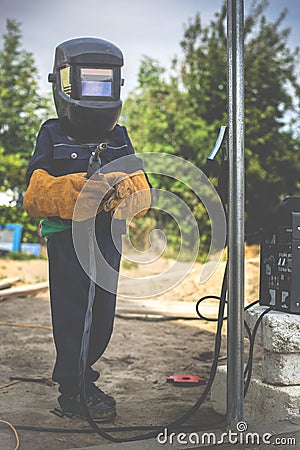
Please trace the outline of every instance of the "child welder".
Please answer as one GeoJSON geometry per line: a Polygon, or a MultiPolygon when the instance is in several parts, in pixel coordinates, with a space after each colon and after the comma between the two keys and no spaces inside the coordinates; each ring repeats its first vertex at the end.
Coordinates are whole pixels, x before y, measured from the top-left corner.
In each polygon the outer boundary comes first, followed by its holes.
{"type": "Polygon", "coordinates": [[[49,74],[49,81],[53,83],[53,94],[58,118],[46,121],[42,126],[37,138],[36,147],[27,171],[28,187],[24,197],[24,207],[29,215],[46,217],[41,223],[41,234],[47,238],[51,307],[54,339],[57,353],[52,379],[59,384],[60,395],[58,401],[63,412],[72,415],[85,417],[80,399],[80,389],[81,383],[79,366],[80,352],[91,279],[78,257],[78,249],[83,248],[84,258],[88,248],[88,231],[92,225],[97,245],[102,257],[101,261],[95,261],[97,271],[86,369],[84,373],[84,382],[87,408],[92,418],[105,421],[113,419],[116,414],[115,399],[101,390],[95,383],[100,374],[91,367],[101,356],[107,347],[113,327],[122,235],[125,231],[125,219],[145,214],[150,206],[150,188],[140,159],[136,157],[125,127],[117,124],[122,105],[120,98],[122,53],[114,44],[97,38],[78,38],[61,43],[56,49],[53,73],[49,74]],[[101,173],[87,179],[87,170],[92,155],[100,149],[101,173]],[[72,230],[76,224],[82,227],[81,241],[75,250],[72,230]]]}

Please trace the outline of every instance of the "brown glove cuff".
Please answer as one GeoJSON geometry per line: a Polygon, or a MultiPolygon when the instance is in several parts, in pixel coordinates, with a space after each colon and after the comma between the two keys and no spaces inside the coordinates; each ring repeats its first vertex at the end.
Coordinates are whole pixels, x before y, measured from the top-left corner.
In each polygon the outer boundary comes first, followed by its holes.
{"type": "Polygon", "coordinates": [[[89,180],[88,184],[84,173],[76,173],[58,177],[53,176],[43,169],[36,169],[31,176],[30,182],[24,197],[24,208],[27,213],[32,216],[58,216],[64,219],[73,219],[74,208],[79,195],[81,193],[80,206],[77,212],[75,220],[83,221],[101,212],[102,208],[99,204],[101,199],[110,189],[109,183],[103,181],[95,181],[89,180]],[[82,190],[85,185],[85,189],[82,190]]]}
{"type": "Polygon", "coordinates": [[[60,177],[55,177],[51,175],[46,171],[42,169],[36,169],[31,176],[30,182],[24,197],[24,208],[27,213],[32,216],[52,216],[57,215],[65,219],[72,218],[73,211],[76,200],[81,190],[86,183],[86,179],[83,173],[71,174],[60,177]]]}

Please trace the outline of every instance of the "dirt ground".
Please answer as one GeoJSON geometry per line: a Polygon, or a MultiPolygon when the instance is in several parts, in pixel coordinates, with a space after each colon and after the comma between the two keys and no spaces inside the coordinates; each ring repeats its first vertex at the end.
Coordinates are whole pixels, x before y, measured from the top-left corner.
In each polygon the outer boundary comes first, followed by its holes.
{"type": "MultiPolygon", "coordinates": [[[[166,382],[166,376],[185,373],[208,378],[211,366],[211,357],[215,336],[215,323],[197,320],[190,321],[184,320],[158,321],[133,319],[122,313],[115,321],[113,337],[105,354],[95,367],[101,370],[100,387],[115,396],[117,403],[117,417],[111,426],[164,425],[184,414],[199,398],[204,386],[186,388],[178,387],[166,382]]],[[[0,359],[0,419],[18,425],[90,430],[89,425],[81,419],[60,418],[48,412],[57,406],[57,386],[49,380],[43,383],[21,382],[5,387],[13,376],[32,377],[51,377],[55,356],[52,335],[49,302],[49,292],[32,297],[8,299],[0,303],[1,316],[0,335],[1,354],[0,359]],[[29,324],[46,328],[35,328],[12,326],[7,324],[29,324]]],[[[198,297],[209,294],[219,295],[225,263],[222,261],[213,277],[204,285],[200,285],[197,281],[201,268],[201,264],[196,264],[191,273],[175,288],[157,298],[149,299],[149,304],[155,303],[157,309],[166,306],[179,313],[193,310],[198,297]]],[[[107,443],[104,439],[94,433],[57,433],[18,430],[21,450],[63,450],[86,447],[107,443]]],[[[0,258],[0,278],[19,276],[26,283],[45,281],[48,276],[46,260],[15,261],[0,258]]],[[[258,287],[259,265],[257,253],[248,253],[246,268],[246,297],[249,302],[258,299],[258,287]]],[[[220,419],[211,409],[208,399],[190,421],[207,430],[220,419]]],[[[0,431],[0,450],[10,450],[14,449],[14,437],[11,431],[2,427],[0,431]]],[[[127,268],[123,264],[122,273],[137,277],[145,268],[135,267],[127,268]]],[[[224,326],[220,365],[226,363],[226,335],[224,326]]],[[[164,260],[157,263],[152,272],[157,273],[170,265],[170,260],[164,260]]],[[[211,301],[205,310],[214,315],[217,310],[216,302],[211,301]]],[[[120,437],[120,432],[112,435],[120,437]]],[[[123,300],[119,299],[120,309],[123,300]]]]}

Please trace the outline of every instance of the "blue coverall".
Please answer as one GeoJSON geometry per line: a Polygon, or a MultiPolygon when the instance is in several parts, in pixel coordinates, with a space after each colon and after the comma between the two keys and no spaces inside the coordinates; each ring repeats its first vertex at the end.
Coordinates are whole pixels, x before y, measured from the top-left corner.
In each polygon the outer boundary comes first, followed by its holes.
{"type": "MultiPolygon", "coordinates": [[[[79,392],[78,366],[81,341],[90,281],[88,276],[82,268],[75,252],[72,239],[72,230],[68,229],[52,235],[47,242],[47,247],[49,262],[49,273],[50,291],[53,332],[57,355],[52,379],[60,385],[59,389],[62,394],[73,395],[79,392]]],[[[120,220],[114,228],[114,242],[111,233],[111,213],[101,212],[96,219],[96,238],[100,249],[106,261],[115,269],[114,273],[109,272],[110,280],[110,293],[97,285],[93,310],[93,315],[86,378],[86,393],[99,376],[99,372],[92,369],[92,365],[99,359],[105,350],[110,339],[113,327],[115,309],[122,234],[126,232],[126,224],[124,220],[120,220]]],[[[37,138],[36,147],[27,171],[27,184],[35,169],[43,169],[53,176],[60,176],[72,173],[86,172],[90,156],[96,148],[96,144],[82,144],[65,135],[61,129],[59,119],[50,119],[43,124],[37,138]]],[[[142,169],[142,161],[136,156],[131,157],[129,166],[125,163],[117,165],[117,159],[135,153],[125,128],[117,125],[110,134],[106,149],[102,150],[100,155],[104,174],[106,164],[116,160],[116,168],[110,167],[109,172],[118,171],[130,173],[142,169]]],[[[80,242],[83,248],[88,248],[88,235],[85,242],[80,242]]],[[[51,220],[62,220],[51,216],[51,220]]],[[[104,269],[103,277],[107,276],[104,269]]]]}

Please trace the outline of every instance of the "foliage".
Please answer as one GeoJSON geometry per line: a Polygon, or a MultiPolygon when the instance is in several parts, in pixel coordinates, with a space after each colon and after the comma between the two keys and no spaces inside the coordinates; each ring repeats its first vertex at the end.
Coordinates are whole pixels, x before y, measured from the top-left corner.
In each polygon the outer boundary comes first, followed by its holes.
{"type": "Polygon", "coordinates": [[[32,53],[22,50],[20,24],[14,19],[8,19],[6,24],[7,30],[3,37],[3,47],[0,53],[0,155],[1,159],[0,180],[0,187],[3,192],[10,188],[14,193],[16,198],[25,190],[25,174],[29,159],[34,147],[36,136],[41,123],[45,118],[50,107],[50,101],[40,96],[38,92],[37,71],[32,53]]]}
{"type": "MultiPolygon", "coordinates": [[[[280,199],[287,195],[291,195],[297,191],[300,171],[300,162],[297,156],[299,146],[297,137],[293,131],[291,118],[294,114],[298,118],[300,87],[296,77],[299,72],[299,49],[289,50],[287,40],[291,30],[282,27],[287,11],[283,11],[275,22],[268,21],[264,12],[268,5],[267,1],[258,2],[254,1],[245,20],[245,122],[246,208],[248,229],[252,231],[266,224],[277,208],[280,199]]],[[[226,115],[226,91],[224,87],[226,83],[226,30],[225,26],[226,8],[225,2],[222,9],[207,27],[202,28],[200,18],[198,14],[186,29],[182,45],[185,57],[184,61],[183,84],[194,104],[208,124],[224,119],[226,115]]]]}
{"type": "MultiPolygon", "coordinates": [[[[214,135],[214,130],[205,124],[201,117],[196,116],[189,103],[189,98],[180,88],[177,78],[173,76],[169,81],[164,80],[164,69],[153,59],[146,57],[141,62],[138,78],[138,87],[125,103],[123,120],[127,126],[134,143],[135,149],[138,153],[150,152],[171,154],[183,158],[200,166],[205,163],[205,155],[210,147],[210,135],[214,135]]],[[[179,179],[174,178],[163,175],[167,168],[158,160],[155,169],[155,174],[148,174],[150,180],[153,187],[164,191],[172,192],[188,204],[194,215],[198,218],[198,202],[194,193],[179,179]]],[[[179,251],[180,243],[180,231],[175,222],[168,213],[156,209],[151,211],[151,217],[158,229],[163,229],[168,239],[168,246],[179,251]]],[[[187,233],[191,227],[189,220],[184,219],[180,225],[187,233]]],[[[166,212],[175,206],[169,201],[167,206],[166,201],[162,207],[166,212]]],[[[148,224],[141,222],[140,226],[147,231],[148,224]]],[[[203,224],[204,216],[202,214],[202,227],[209,228],[209,223],[203,224]]],[[[157,206],[157,197],[155,202],[157,206]]]]}
{"type": "MultiPolygon", "coordinates": [[[[123,118],[138,152],[158,152],[178,155],[203,168],[207,156],[215,141],[219,127],[227,123],[226,16],[226,1],[207,26],[202,26],[200,14],[191,19],[186,27],[181,44],[183,56],[175,58],[172,67],[167,69],[159,65],[155,59],[145,57],[141,61],[137,88],[129,96],[124,106],[123,118]]],[[[289,29],[283,27],[286,10],[273,22],[268,19],[265,13],[268,1],[253,1],[245,21],[245,127],[246,131],[245,154],[246,178],[246,214],[248,231],[253,231],[265,224],[277,208],[280,200],[287,195],[295,194],[299,188],[300,169],[299,148],[299,134],[295,122],[299,117],[299,49],[291,50],[288,46],[289,29]]],[[[204,244],[209,242],[209,222],[203,206],[188,189],[177,181],[166,180],[159,176],[149,176],[154,186],[174,192],[190,206],[199,224],[204,244]]],[[[175,226],[171,225],[168,217],[155,217],[164,229],[171,228],[175,237],[175,226]]]]}

